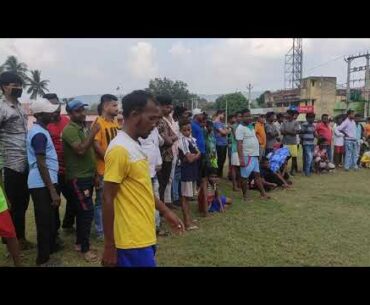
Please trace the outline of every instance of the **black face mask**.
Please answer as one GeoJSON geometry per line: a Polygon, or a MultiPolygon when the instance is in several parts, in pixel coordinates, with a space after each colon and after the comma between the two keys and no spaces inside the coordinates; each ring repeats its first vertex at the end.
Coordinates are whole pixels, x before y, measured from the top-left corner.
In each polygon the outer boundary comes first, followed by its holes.
{"type": "Polygon", "coordinates": [[[11,92],[11,96],[16,98],[20,98],[22,95],[23,89],[19,88],[12,88],[11,92]]]}

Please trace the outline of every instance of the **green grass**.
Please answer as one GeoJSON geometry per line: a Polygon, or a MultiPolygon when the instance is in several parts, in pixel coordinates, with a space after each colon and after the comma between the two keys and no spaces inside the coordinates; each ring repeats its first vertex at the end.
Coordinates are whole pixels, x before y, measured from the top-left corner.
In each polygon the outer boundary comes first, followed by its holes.
{"type": "MultiPolygon", "coordinates": [[[[206,218],[198,218],[195,203],[193,205],[193,213],[200,221],[198,231],[188,232],[181,236],[172,236],[158,239],[157,261],[159,266],[370,266],[370,170],[364,169],[358,172],[344,172],[340,170],[333,174],[313,175],[310,179],[299,175],[293,178],[294,188],[290,190],[277,190],[271,193],[272,199],[268,201],[260,201],[257,191],[252,192],[253,203],[247,204],[240,201],[241,194],[232,192],[230,183],[224,181],[220,184],[224,194],[234,199],[233,206],[225,214],[216,214],[206,218]]],[[[95,266],[84,262],[73,250],[74,236],[61,234],[66,244],[66,250],[54,256],[61,258],[65,266],[95,266]]],[[[29,239],[35,243],[36,239],[32,204],[27,213],[27,234],[29,239]]],[[[36,250],[25,251],[23,261],[25,266],[34,266],[36,250]]],[[[5,247],[0,247],[0,266],[11,266],[11,261],[5,258],[5,247]]],[[[93,233],[92,244],[101,251],[103,243],[95,240],[93,233]]]]}

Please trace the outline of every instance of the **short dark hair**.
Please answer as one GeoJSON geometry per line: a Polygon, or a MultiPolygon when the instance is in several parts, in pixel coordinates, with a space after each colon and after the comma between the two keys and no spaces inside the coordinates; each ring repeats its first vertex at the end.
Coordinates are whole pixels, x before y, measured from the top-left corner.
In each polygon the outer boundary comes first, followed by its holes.
{"type": "Polygon", "coordinates": [[[242,115],[242,112],[241,111],[237,111],[235,114],[235,116],[240,115],[238,114],[242,115]]]}
{"type": "Polygon", "coordinates": [[[99,105],[98,103],[97,109],[98,115],[101,116],[102,114],[102,103],[100,103],[99,105]]]}
{"type": "Polygon", "coordinates": [[[316,114],[312,112],[308,112],[310,113],[306,113],[306,118],[315,118],[316,114]]]}
{"type": "Polygon", "coordinates": [[[290,109],[286,111],[286,113],[292,116],[295,114],[295,111],[290,109]]]}
{"type": "Polygon", "coordinates": [[[211,129],[214,125],[212,120],[207,120],[206,122],[206,126],[209,127],[211,127],[211,129]]]}
{"type": "Polygon", "coordinates": [[[172,97],[168,95],[160,95],[156,97],[156,99],[162,107],[163,106],[168,105],[172,105],[172,97]]]}
{"type": "Polygon", "coordinates": [[[51,99],[57,99],[59,102],[59,99],[57,95],[58,94],[52,93],[47,93],[43,95],[43,98],[46,99],[50,100],[51,99]]]}
{"type": "Polygon", "coordinates": [[[234,117],[235,117],[235,114],[232,114],[228,115],[228,121],[234,117]]]}
{"type": "Polygon", "coordinates": [[[356,113],[355,116],[357,118],[362,118],[362,115],[360,113],[356,113]]]}
{"type": "Polygon", "coordinates": [[[225,113],[225,110],[220,109],[216,111],[216,116],[221,115],[219,114],[225,113]]]}
{"type": "Polygon", "coordinates": [[[283,118],[284,116],[284,114],[282,113],[277,113],[277,118],[283,118]]]}
{"type": "Polygon", "coordinates": [[[10,85],[8,84],[13,83],[23,85],[23,81],[21,77],[15,73],[7,71],[0,74],[0,86],[3,91],[2,86],[10,85]]]}
{"type": "Polygon", "coordinates": [[[105,94],[101,96],[100,103],[102,104],[106,102],[114,101],[118,101],[118,98],[115,96],[111,94],[105,94]]]}
{"type": "Polygon", "coordinates": [[[146,91],[142,90],[135,90],[122,98],[122,107],[123,111],[122,113],[124,117],[124,118],[128,118],[130,114],[134,111],[142,111],[143,109],[147,104],[149,100],[152,100],[155,104],[159,104],[158,103],[154,96],[150,93],[146,91]]]}
{"type": "Polygon", "coordinates": [[[370,121],[370,117],[366,117],[368,118],[365,120],[370,121]]]}
{"type": "Polygon", "coordinates": [[[180,129],[184,126],[192,124],[190,123],[192,122],[188,119],[181,119],[179,122],[179,127],[180,129]]]}
{"type": "Polygon", "coordinates": [[[266,117],[265,114],[261,114],[257,117],[261,118],[265,118],[266,117]]]}
{"type": "Polygon", "coordinates": [[[242,115],[244,115],[246,113],[250,113],[251,112],[248,108],[244,108],[246,109],[241,110],[242,115]]]}
{"type": "Polygon", "coordinates": [[[183,114],[187,111],[187,108],[186,108],[182,106],[176,106],[174,107],[174,111],[173,115],[175,119],[179,120],[183,114]]]}
{"type": "Polygon", "coordinates": [[[329,115],[327,114],[322,114],[321,119],[323,119],[325,117],[329,117],[329,115]]]}
{"type": "Polygon", "coordinates": [[[350,109],[347,111],[347,115],[348,115],[355,112],[355,111],[350,109]]]}
{"type": "Polygon", "coordinates": [[[268,112],[266,115],[266,119],[267,119],[271,118],[274,114],[275,116],[275,112],[268,112]]]}
{"type": "Polygon", "coordinates": [[[261,159],[261,163],[264,162],[268,161],[270,160],[266,157],[264,155],[261,159]]]}

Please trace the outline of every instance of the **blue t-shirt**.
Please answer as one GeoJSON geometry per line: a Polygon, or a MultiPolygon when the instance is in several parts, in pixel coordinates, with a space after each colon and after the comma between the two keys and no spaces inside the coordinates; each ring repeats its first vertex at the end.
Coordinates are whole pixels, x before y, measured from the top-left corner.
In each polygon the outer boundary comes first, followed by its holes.
{"type": "Polygon", "coordinates": [[[58,172],[59,168],[57,155],[50,135],[48,131],[37,123],[35,123],[29,131],[27,137],[27,153],[29,166],[28,185],[29,189],[46,187],[43,181],[38,168],[36,155],[40,154],[45,155],[46,159],[46,163],[52,183],[55,184],[58,182],[58,172]]]}
{"type": "Polygon", "coordinates": [[[225,127],[225,124],[221,122],[214,122],[214,130],[216,141],[216,145],[219,146],[226,146],[228,145],[227,136],[222,136],[219,132],[219,131],[217,130],[222,129],[225,127]]]}
{"type": "Polygon", "coordinates": [[[200,124],[196,121],[192,121],[191,125],[192,129],[192,134],[193,136],[196,140],[197,146],[199,150],[202,154],[205,154],[206,150],[205,147],[205,143],[204,136],[203,127],[199,125],[200,124]]]}

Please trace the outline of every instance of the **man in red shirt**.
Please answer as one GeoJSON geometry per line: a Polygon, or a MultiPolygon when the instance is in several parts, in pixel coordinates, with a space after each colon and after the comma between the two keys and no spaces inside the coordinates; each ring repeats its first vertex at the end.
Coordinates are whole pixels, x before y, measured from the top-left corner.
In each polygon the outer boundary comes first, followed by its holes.
{"type": "Polygon", "coordinates": [[[331,163],[332,161],[332,151],[331,147],[332,143],[332,129],[330,126],[329,122],[329,118],[327,114],[323,114],[321,120],[321,122],[316,125],[316,132],[318,136],[319,140],[321,138],[325,140],[324,145],[328,156],[331,163]]]}
{"type": "MultiPolygon", "coordinates": [[[[63,150],[62,141],[61,136],[64,128],[69,122],[69,117],[66,115],[61,115],[61,107],[59,107],[59,111],[55,113],[54,123],[48,124],[47,128],[50,134],[57,153],[59,166],[58,181],[58,188],[59,196],[61,192],[66,200],[66,209],[63,221],[62,227],[64,230],[72,232],[76,214],[76,212],[72,202],[69,188],[67,186],[65,176],[65,168],[63,150]]],[[[42,96],[47,99],[52,103],[55,104],[60,104],[59,100],[56,94],[49,93],[42,96]]],[[[59,211],[57,214],[57,230],[59,230],[60,226],[59,211]]]]}

